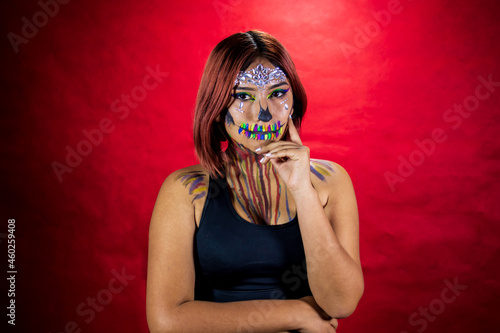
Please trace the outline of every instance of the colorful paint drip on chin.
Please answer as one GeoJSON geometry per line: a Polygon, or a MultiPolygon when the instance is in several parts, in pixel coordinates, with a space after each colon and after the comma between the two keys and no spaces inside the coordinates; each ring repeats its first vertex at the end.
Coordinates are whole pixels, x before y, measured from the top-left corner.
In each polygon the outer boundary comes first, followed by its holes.
{"type": "Polygon", "coordinates": [[[277,123],[270,125],[263,125],[251,124],[243,123],[239,125],[238,133],[247,137],[248,138],[258,140],[272,140],[278,138],[282,133],[284,129],[284,125],[279,120],[277,123]]]}

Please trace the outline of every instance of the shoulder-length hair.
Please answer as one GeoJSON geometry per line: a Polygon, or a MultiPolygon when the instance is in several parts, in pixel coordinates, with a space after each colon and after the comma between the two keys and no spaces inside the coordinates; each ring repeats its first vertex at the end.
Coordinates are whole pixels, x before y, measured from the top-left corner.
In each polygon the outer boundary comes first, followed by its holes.
{"type": "MultiPolygon", "coordinates": [[[[197,98],[194,117],[194,142],[196,152],[202,166],[209,172],[212,177],[224,177],[224,165],[228,160],[227,154],[221,151],[221,141],[227,141],[227,133],[224,125],[224,121],[228,106],[230,102],[233,88],[238,73],[247,69],[252,62],[258,58],[265,58],[272,64],[284,71],[291,85],[293,96],[293,121],[298,130],[307,107],[307,100],[305,91],[297,73],[295,66],[288,52],[282,44],[272,36],[264,32],[258,31],[250,31],[243,33],[236,33],[226,38],[219,43],[210,54],[206,64],[199,88],[197,98]]],[[[289,140],[288,131],[284,139],[289,140]]]]}

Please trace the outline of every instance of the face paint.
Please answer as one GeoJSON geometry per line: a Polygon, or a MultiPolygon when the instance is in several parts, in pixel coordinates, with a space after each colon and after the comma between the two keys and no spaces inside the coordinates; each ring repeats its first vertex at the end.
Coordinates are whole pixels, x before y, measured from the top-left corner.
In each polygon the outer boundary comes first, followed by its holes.
{"type": "Polygon", "coordinates": [[[227,125],[235,125],[234,120],[231,115],[229,111],[227,111],[226,114],[225,121],[227,125]]]}
{"type": "Polygon", "coordinates": [[[258,64],[256,68],[248,71],[241,71],[238,75],[235,81],[235,86],[243,84],[253,84],[257,86],[260,91],[264,90],[266,85],[270,84],[274,84],[286,81],[286,76],[284,72],[278,67],[274,68],[268,68],[263,66],[262,64],[258,64]]]}
{"type": "Polygon", "coordinates": [[[265,110],[262,107],[259,102],[260,110],[258,117],[258,120],[265,122],[269,122],[272,118],[272,116],[270,112],[269,111],[269,107],[267,106],[265,110]]]}
{"type": "Polygon", "coordinates": [[[243,106],[244,104],[242,100],[239,105],[239,108],[235,108],[235,110],[241,113],[244,113],[243,106]]]}
{"type": "Polygon", "coordinates": [[[250,152],[242,145],[236,144],[234,150],[230,151],[230,156],[233,161],[238,161],[238,163],[229,163],[227,171],[227,181],[231,199],[234,204],[235,208],[239,206],[243,212],[242,216],[248,216],[248,222],[263,225],[276,225],[282,222],[288,222],[292,220],[289,203],[287,186],[280,180],[274,167],[270,163],[264,164],[259,163],[260,156],[250,152]],[[240,175],[247,175],[244,178],[240,175]],[[255,193],[260,193],[256,197],[255,193]],[[285,213],[283,208],[287,208],[285,213]]]}
{"type": "Polygon", "coordinates": [[[310,169],[311,173],[312,173],[321,180],[325,182],[325,176],[330,176],[332,172],[335,173],[334,169],[332,167],[329,163],[329,162],[321,160],[315,160],[311,159],[310,162],[310,169]]]}
{"type": "Polygon", "coordinates": [[[263,125],[251,124],[243,123],[239,125],[238,133],[248,138],[259,140],[271,140],[279,137],[282,133],[285,127],[279,120],[277,123],[270,125],[263,125]]]}
{"type": "Polygon", "coordinates": [[[235,79],[232,94],[233,98],[228,106],[228,110],[232,121],[227,120],[225,124],[227,133],[237,144],[244,144],[246,148],[255,149],[254,145],[260,145],[259,141],[275,141],[280,139],[285,131],[288,118],[292,109],[291,105],[293,97],[291,93],[291,88],[285,73],[279,68],[274,66],[267,59],[257,59],[249,66],[247,71],[240,71],[235,79]]]}
{"type": "Polygon", "coordinates": [[[189,172],[184,172],[178,175],[175,180],[179,180],[180,179],[185,188],[189,188],[189,194],[194,196],[192,202],[205,196],[207,192],[207,186],[204,181],[204,176],[205,176],[202,172],[198,171],[187,171],[189,172]]]}
{"type": "Polygon", "coordinates": [[[281,104],[285,103],[284,106],[285,110],[289,110],[289,107],[287,103],[286,105],[286,103],[288,99],[286,99],[281,102],[279,103],[281,104]]]}

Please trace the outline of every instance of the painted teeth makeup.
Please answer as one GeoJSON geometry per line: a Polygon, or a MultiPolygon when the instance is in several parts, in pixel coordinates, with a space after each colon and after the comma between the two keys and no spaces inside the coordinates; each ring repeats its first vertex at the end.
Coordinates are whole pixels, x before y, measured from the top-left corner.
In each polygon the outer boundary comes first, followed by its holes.
{"type": "Polygon", "coordinates": [[[266,85],[270,84],[274,84],[286,81],[286,75],[279,67],[273,68],[264,67],[262,64],[258,64],[256,68],[248,71],[241,71],[238,75],[235,81],[235,85],[237,86],[241,84],[253,84],[257,86],[259,90],[264,90],[266,85]]]}
{"type": "Polygon", "coordinates": [[[259,140],[271,140],[279,137],[282,133],[285,127],[279,120],[278,122],[271,125],[262,125],[243,123],[239,125],[238,133],[248,138],[259,140]]]}
{"type": "Polygon", "coordinates": [[[234,103],[230,110],[234,119],[230,116],[226,118],[226,122],[228,133],[234,135],[237,133],[243,137],[255,140],[276,140],[281,137],[285,130],[287,122],[276,121],[281,119],[290,112],[287,102],[291,96],[287,96],[289,89],[286,74],[278,67],[274,68],[272,64],[266,63],[266,65],[257,62],[256,66],[249,70],[239,72],[234,83],[235,85],[233,95],[234,103]],[[244,113],[241,116],[235,112],[244,113]],[[255,121],[259,124],[251,123],[255,121]]]}

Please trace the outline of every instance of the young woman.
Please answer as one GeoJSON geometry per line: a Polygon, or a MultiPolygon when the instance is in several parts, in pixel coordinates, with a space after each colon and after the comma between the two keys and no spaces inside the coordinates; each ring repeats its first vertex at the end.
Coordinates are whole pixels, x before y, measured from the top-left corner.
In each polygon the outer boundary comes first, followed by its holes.
{"type": "Polygon", "coordinates": [[[335,332],[338,318],[347,317],[353,312],[363,292],[364,286],[359,254],[358,217],[356,200],[350,177],[340,165],[330,161],[310,159],[308,148],[302,144],[298,131],[306,109],[306,95],[289,54],[277,40],[268,34],[256,30],[232,35],[219,43],[209,56],[199,88],[194,119],[194,143],[201,164],[174,171],[163,183],[154,208],[150,228],[147,292],[147,316],[150,332],[280,332],[293,330],[303,332],[335,332]]]}

